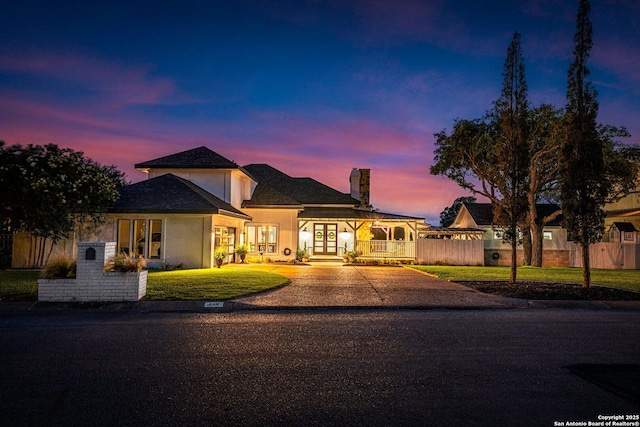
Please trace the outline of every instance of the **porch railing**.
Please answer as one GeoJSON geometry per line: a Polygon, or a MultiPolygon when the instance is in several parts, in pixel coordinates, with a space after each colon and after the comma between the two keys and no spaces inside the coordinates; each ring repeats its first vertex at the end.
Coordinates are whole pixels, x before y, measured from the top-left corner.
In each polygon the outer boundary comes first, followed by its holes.
{"type": "Polygon", "coordinates": [[[358,256],[368,258],[415,259],[416,249],[415,241],[395,241],[373,240],[367,241],[358,241],[356,245],[356,249],[358,256]]]}

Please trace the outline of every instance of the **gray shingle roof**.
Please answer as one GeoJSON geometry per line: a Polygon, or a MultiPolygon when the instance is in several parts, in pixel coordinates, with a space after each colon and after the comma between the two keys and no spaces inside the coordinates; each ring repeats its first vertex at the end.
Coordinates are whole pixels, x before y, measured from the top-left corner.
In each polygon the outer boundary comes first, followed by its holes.
{"type": "Polygon", "coordinates": [[[193,168],[214,169],[218,168],[225,169],[236,169],[240,167],[234,162],[216,153],[205,146],[202,146],[197,148],[136,164],[135,169],[168,168],[193,168]]]}
{"type": "Polygon", "coordinates": [[[222,200],[189,181],[171,174],[166,174],[127,186],[120,190],[120,197],[110,212],[115,213],[188,213],[221,214],[250,219],[250,217],[222,200]]]}
{"type": "Polygon", "coordinates": [[[611,225],[616,227],[619,231],[624,232],[634,232],[638,231],[632,223],[628,222],[615,222],[611,225]]]}
{"type": "Polygon", "coordinates": [[[242,206],[247,207],[260,205],[260,203],[265,201],[260,199],[267,195],[279,195],[303,205],[347,205],[354,206],[359,204],[359,201],[353,198],[348,194],[340,192],[317,181],[310,178],[294,178],[266,164],[251,164],[243,167],[243,169],[249,172],[257,181],[258,185],[251,200],[246,201],[242,206]]]}

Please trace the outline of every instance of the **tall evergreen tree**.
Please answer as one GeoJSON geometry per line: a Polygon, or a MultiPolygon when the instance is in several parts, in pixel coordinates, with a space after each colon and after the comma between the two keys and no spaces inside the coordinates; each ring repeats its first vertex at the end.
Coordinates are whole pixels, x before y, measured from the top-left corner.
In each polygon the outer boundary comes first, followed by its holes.
{"type": "Polygon", "coordinates": [[[589,287],[591,282],[589,248],[591,244],[600,241],[604,228],[604,206],[609,189],[606,180],[603,144],[597,130],[597,117],[598,111],[597,92],[590,82],[587,64],[592,46],[592,25],[589,18],[590,6],[588,0],[581,0],[577,15],[577,28],[574,38],[573,61],[568,70],[566,117],[566,136],[562,146],[561,193],[562,208],[566,226],[571,237],[582,247],[583,275],[583,287],[589,287]]]}
{"type": "Polygon", "coordinates": [[[510,283],[515,283],[517,272],[517,247],[520,242],[519,226],[526,223],[529,157],[528,136],[528,124],[529,106],[527,97],[528,89],[525,77],[525,67],[520,45],[520,33],[515,33],[508,50],[504,66],[503,79],[503,87],[501,96],[494,104],[495,123],[499,125],[495,146],[496,154],[495,158],[497,171],[502,171],[496,176],[495,183],[501,197],[493,202],[494,216],[496,223],[504,228],[504,240],[511,245],[511,266],[510,283]]]}

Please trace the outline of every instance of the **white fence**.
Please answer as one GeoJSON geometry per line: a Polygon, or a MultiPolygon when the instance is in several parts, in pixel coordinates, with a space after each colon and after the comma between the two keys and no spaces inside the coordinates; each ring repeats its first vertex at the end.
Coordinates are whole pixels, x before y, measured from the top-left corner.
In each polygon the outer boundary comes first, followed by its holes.
{"type": "Polygon", "coordinates": [[[356,250],[361,258],[372,258],[383,259],[387,258],[392,259],[414,259],[416,252],[416,245],[414,241],[395,241],[373,240],[367,241],[357,241],[356,250]]]}
{"type": "MultiPolygon", "coordinates": [[[[591,268],[604,269],[640,269],[640,244],[604,243],[597,243],[590,245],[590,264],[591,268]]],[[[573,243],[569,243],[570,255],[570,267],[582,267],[582,251],[579,245],[573,243]]]]}
{"type": "Polygon", "coordinates": [[[433,239],[418,239],[417,244],[417,262],[425,264],[464,265],[484,265],[484,240],[455,240],[433,239]]]}

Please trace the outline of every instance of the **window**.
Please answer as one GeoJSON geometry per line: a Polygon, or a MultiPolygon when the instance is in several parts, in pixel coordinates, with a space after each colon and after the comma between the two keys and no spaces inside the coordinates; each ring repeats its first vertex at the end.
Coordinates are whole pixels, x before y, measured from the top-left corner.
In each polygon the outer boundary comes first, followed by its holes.
{"type": "Polygon", "coordinates": [[[214,248],[222,247],[226,250],[227,254],[226,262],[232,262],[235,248],[235,242],[236,228],[228,227],[215,227],[214,230],[215,239],[214,240],[214,248]]]}
{"type": "Polygon", "coordinates": [[[249,247],[252,253],[260,253],[277,254],[277,245],[278,227],[271,225],[250,225],[245,228],[246,243],[249,247]]]}
{"type": "Polygon", "coordinates": [[[553,237],[552,232],[546,231],[547,232],[543,232],[543,239],[546,240],[552,240],[553,237]]]}
{"type": "Polygon", "coordinates": [[[633,233],[634,232],[624,232],[624,240],[627,241],[632,241],[634,240],[633,233]]]}
{"type": "Polygon", "coordinates": [[[148,258],[157,259],[161,258],[162,230],[162,220],[152,220],[140,219],[130,220],[118,220],[117,229],[117,247],[119,252],[129,254],[136,257],[140,256],[148,258]]]}

